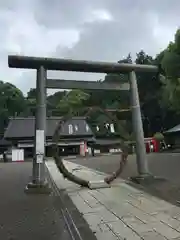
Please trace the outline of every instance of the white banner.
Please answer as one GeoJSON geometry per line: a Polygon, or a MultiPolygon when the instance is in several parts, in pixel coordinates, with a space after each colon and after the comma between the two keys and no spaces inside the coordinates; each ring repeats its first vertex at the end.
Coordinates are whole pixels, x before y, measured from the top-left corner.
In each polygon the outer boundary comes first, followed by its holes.
{"type": "Polygon", "coordinates": [[[42,155],[41,154],[43,155],[44,154],[45,146],[45,141],[44,130],[36,130],[36,152],[37,156],[38,154],[42,155]]]}

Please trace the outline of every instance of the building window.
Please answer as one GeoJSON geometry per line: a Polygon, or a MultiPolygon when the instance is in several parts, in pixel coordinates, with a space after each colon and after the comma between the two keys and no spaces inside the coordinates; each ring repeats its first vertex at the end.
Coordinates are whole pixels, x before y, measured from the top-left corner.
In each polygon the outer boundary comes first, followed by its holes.
{"type": "Polygon", "coordinates": [[[89,127],[86,123],[86,132],[90,131],[89,130],[89,127]]]}
{"type": "Polygon", "coordinates": [[[110,129],[111,133],[115,133],[114,124],[110,124],[110,129]]]}
{"type": "Polygon", "coordinates": [[[73,127],[71,123],[69,126],[68,124],[69,134],[73,134],[73,127]]]}

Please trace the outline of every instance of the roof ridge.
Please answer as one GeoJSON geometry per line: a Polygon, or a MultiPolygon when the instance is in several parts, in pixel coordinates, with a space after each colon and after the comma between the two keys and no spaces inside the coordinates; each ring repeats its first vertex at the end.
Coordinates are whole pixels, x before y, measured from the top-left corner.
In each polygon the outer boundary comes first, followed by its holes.
{"type": "MultiPolygon", "coordinates": [[[[35,121],[35,117],[18,117],[10,120],[9,123],[8,128],[5,132],[5,138],[9,138],[9,136],[18,137],[16,136],[33,137],[34,135],[35,121]]],[[[76,129],[76,124],[79,125],[78,128],[73,131],[73,136],[85,135],[86,136],[93,135],[93,132],[90,125],[87,122],[85,117],[73,117],[73,119],[69,119],[69,121],[67,121],[67,124],[63,131],[63,135],[69,135],[69,131],[68,124],[72,124],[76,129]],[[86,130],[86,128],[85,124],[88,124],[90,130],[86,130]]],[[[47,129],[47,136],[52,136],[59,121],[61,121],[62,117],[53,116],[51,117],[47,117],[45,121],[46,121],[47,129]]]]}
{"type": "MultiPolygon", "coordinates": [[[[9,120],[24,120],[31,119],[35,119],[35,117],[11,117],[13,118],[9,118],[9,120]]],[[[54,119],[60,119],[64,117],[62,116],[58,117],[56,116],[52,116],[48,117],[47,115],[46,119],[49,120],[47,119],[52,120],[50,119],[54,120],[52,119],[56,120],[54,119]]],[[[86,119],[86,117],[84,116],[76,116],[78,117],[74,116],[73,115],[72,119],[86,119]]]]}

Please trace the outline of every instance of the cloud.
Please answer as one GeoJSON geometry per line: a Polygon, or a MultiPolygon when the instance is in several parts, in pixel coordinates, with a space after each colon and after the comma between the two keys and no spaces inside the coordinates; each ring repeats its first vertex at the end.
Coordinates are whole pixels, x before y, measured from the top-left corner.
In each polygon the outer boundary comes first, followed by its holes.
{"type": "MultiPolygon", "coordinates": [[[[35,71],[13,69],[9,69],[7,63],[7,55],[10,53],[38,56],[65,57],[75,59],[79,59],[111,61],[117,61],[131,52],[133,56],[143,48],[149,54],[154,55],[163,49],[173,37],[180,21],[180,16],[178,12],[180,8],[180,0],[166,0],[160,1],[128,0],[124,1],[120,0],[88,0],[90,1],[78,0],[74,1],[68,0],[15,0],[13,1],[7,0],[0,3],[0,25],[1,29],[0,62],[0,78],[5,81],[10,81],[18,87],[24,92],[35,86],[35,71]]],[[[47,75],[53,77],[71,79],[95,80],[103,77],[103,74],[64,73],[51,72],[47,75]]]]}

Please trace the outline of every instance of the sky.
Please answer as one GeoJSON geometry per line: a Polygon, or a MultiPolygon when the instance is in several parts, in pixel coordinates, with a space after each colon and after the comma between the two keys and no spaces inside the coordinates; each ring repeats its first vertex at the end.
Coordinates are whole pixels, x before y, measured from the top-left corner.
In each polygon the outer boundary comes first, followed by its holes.
{"type": "MultiPolygon", "coordinates": [[[[0,80],[11,82],[19,88],[25,93],[35,86],[35,82],[36,74],[34,70],[9,69],[7,60],[8,54],[17,54],[44,57],[55,57],[87,60],[106,61],[116,62],[131,53],[134,58],[138,51],[143,50],[150,55],[154,56],[166,47],[169,42],[173,40],[174,34],[180,23],[180,13],[179,15],[180,4],[180,0],[153,0],[149,1],[141,0],[44,0],[7,0],[0,2],[0,37],[1,41],[0,48],[0,80]]],[[[101,79],[105,76],[101,74],[61,72],[52,72],[48,71],[48,77],[78,80],[96,80],[101,79]]]]}

